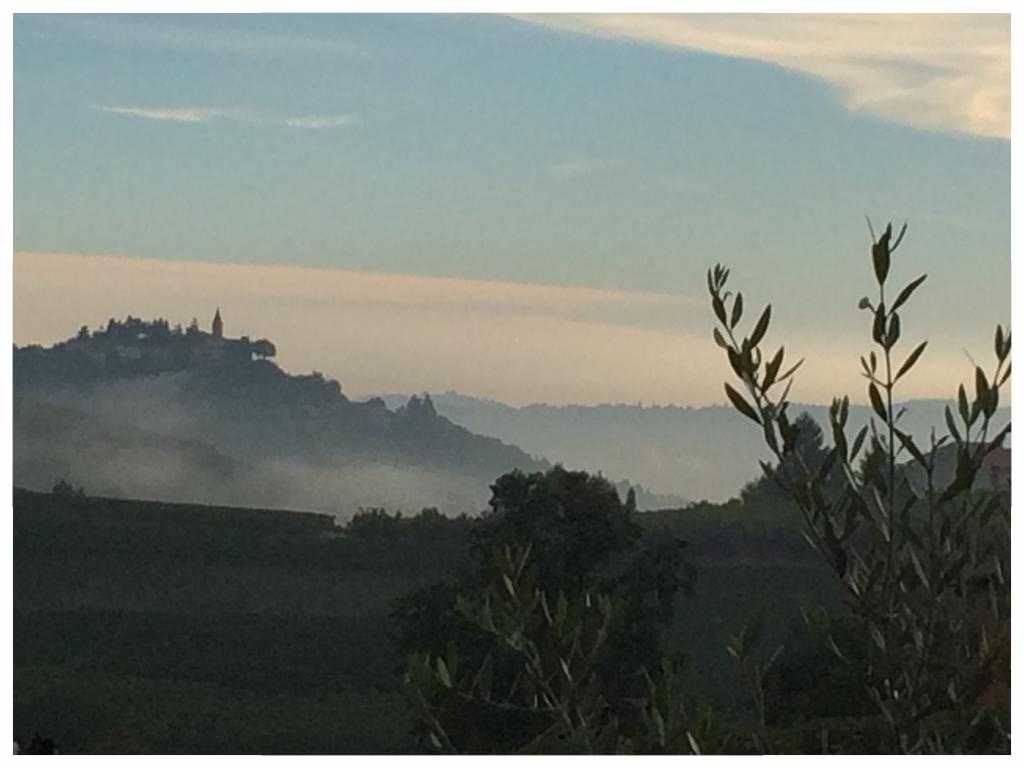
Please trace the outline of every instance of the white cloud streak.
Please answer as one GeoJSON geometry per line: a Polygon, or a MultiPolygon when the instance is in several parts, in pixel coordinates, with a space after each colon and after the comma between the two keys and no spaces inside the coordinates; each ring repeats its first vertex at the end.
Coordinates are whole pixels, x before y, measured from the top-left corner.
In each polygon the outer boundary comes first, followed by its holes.
{"type": "Polygon", "coordinates": [[[522,20],[558,30],[760,60],[821,79],[839,90],[847,107],[918,128],[1010,139],[1010,18],[1008,14],[800,15],[766,14],[612,14],[569,15],[539,14],[518,16],[522,20]]]}
{"type": "Polygon", "coordinates": [[[177,122],[194,123],[206,122],[223,114],[220,110],[208,108],[192,107],[143,107],[121,106],[98,106],[97,109],[116,114],[132,116],[151,120],[177,122]]]}
{"type": "Polygon", "coordinates": [[[96,109],[110,113],[158,121],[189,123],[203,123],[218,119],[230,120],[244,123],[277,125],[303,129],[324,129],[346,127],[355,122],[357,118],[351,115],[338,114],[334,115],[311,115],[281,118],[264,118],[251,111],[237,108],[121,106],[97,105],[96,109]]]}
{"type": "Polygon", "coordinates": [[[288,118],[284,121],[286,125],[297,128],[306,129],[320,129],[337,128],[347,126],[354,122],[355,118],[349,115],[327,115],[323,116],[309,115],[288,118]]]}

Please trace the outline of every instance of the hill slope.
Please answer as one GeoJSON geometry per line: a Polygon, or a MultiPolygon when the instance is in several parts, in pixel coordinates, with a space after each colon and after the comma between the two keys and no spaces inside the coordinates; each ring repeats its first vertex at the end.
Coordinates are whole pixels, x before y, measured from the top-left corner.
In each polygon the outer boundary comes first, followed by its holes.
{"type": "Polygon", "coordinates": [[[337,383],[318,374],[290,376],[269,360],[235,356],[159,368],[124,361],[112,367],[75,349],[59,345],[46,351],[36,348],[14,351],[14,482],[28,488],[48,489],[62,477],[95,493],[175,500],[306,508],[348,516],[362,505],[416,510],[433,505],[450,514],[477,511],[485,506],[493,479],[514,468],[534,472],[549,464],[495,438],[476,435],[436,413],[429,399],[413,398],[391,411],[380,400],[360,404],[347,399],[337,383]]]}

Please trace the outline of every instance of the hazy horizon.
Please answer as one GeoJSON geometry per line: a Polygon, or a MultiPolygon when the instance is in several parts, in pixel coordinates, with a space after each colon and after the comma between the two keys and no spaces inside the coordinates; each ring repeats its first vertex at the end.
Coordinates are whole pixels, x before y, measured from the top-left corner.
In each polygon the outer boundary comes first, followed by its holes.
{"type": "MultiPolygon", "coordinates": [[[[361,272],[276,265],[239,265],[60,254],[16,253],[14,261],[14,342],[20,345],[49,344],[69,338],[82,324],[95,328],[130,314],[187,325],[194,316],[205,329],[219,306],[228,336],[269,337],[278,347],[277,363],[294,374],[317,370],[341,381],[344,392],[353,397],[398,392],[457,392],[517,405],[629,403],[642,402],[687,405],[723,404],[722,384],[728,373],[726,362],[710,338],[710,311],[706,297],[361,272]]],[[[788,330],[771,333],[768,344],[786,343],[791,358],[808,357],[792,390],[792,399],[822,403],[845,394],[854,402],[865,401],[858,357],[865,349],[866,317],[849,301],[850,332],[840,336],[795,326],[792,310],[775,303],[775,322],[788,330]]],[[[900,388],[900,399],[948,399],[974,371],[963,352],[941,336],[930,340],[929,350],[900,388]]],[[[975,358],[984,360],[990,342],[986,334],[970,340],[975,358]]]]}

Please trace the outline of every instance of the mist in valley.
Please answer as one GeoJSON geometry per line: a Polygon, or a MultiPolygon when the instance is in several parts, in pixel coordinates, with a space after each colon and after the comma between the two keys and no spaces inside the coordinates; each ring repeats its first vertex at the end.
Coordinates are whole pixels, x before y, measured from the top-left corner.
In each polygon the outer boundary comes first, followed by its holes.
{"type": "Polygon", "coordinates": [[[189,371],[95,383],[86,386],[20,387],[14,403],[14,485],[44,492],[62,479],[92,495],[222,505],[324,511],[345,522],[361,508],[382,508],[414,514],[424,507],[437,507],[449,515],[474,514],[487,506],[489,474],[520,465],[528,471],[544,465],[518,453],[486,470],[457,462],[446,468],[445,446],[439,438],[436,456],[420,451],[405,432],[390,439],[368,439],[364,433],[380,421],[382,432],[396,415],[380,406],[350,404],[343,400],[328,404],[277,403],[277,407],[196,394],[189,371]],[[355,409],[359,418],[346,418],[355,409]]]}

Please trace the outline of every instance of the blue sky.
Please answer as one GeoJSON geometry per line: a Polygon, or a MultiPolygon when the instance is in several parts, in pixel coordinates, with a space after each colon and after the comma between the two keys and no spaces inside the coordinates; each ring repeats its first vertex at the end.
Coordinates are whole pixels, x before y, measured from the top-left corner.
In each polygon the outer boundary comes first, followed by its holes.
{"type": "MultiPolygon", "coordinates": [[[[931,276],[911,317],[919,329],[943,328],[949,361],[965,346],[984,357],[994,323],[1009,321],[1010,145],[987,86],[999,94],[1001,69],[973,50],[992,50],[990,20],[977,35],[969,18],[929,33],[935,57],[880,46],[875,67],[844,41],[863,38],[853,21],[819,29],[772,30],[773,22],[743,23],[751,46],[727,56],[715,29],[686,29],[653,20],[640,29],[612,20],[525,20],[496,16],[391,16],[104,17],[15,17],[14,30],[14,246],[24,260],[39,252],[295,266],[703,297],[704,270],[722,260],[755,302],[790,303],[778,316],[781,334],[804,335],[810,348],[829,336],[866,338],[855,301],[870,288],[866,214],[876,222],[910,220],[910,233],[896,275],[906,280],[926,270],[931,276]],[[961,66],[978,77],[971,94],[946,88],[943,72],[961,66]],[[807,57],[817,34],[830,57],[807,57]]],[[[36,337],[30,311],[15,295],[16,333],[36,337]]]]}

